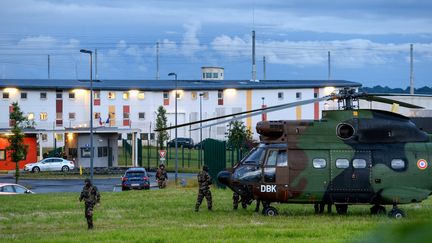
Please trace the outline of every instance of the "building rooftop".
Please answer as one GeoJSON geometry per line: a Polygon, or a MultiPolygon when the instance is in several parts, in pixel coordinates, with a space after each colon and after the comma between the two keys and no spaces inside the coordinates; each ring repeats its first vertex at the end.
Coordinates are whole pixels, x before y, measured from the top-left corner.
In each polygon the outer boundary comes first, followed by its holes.
{"type": "MultiPolygon", "coordinates": [[[[330,87],[360,87],[361,83],[343,80],[261,80],[257,82],[246,80],[177,80],[177,85],[178,89],[189,90],[217,90],[230,88],[239,89],[264,89],[297,88],[315,88],[330,87]]],[[[36,89],[39,90],[44,89],[48,90],[53,89],[65,90],[70,89],[85,89],[89,88],[89,80],[65,79],[0,79],[0,88],[36,89]]],[[[146,91],[158,91],[171,90],[175,88],[175,80],[93,80],[93,89],[98,90],[132,90],[134,89],[146,91]]]]}

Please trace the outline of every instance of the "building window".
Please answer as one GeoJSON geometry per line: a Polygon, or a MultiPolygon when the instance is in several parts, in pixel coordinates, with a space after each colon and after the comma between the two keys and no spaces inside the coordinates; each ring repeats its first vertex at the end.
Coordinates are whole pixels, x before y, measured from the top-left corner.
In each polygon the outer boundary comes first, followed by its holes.
{"type": "Polygon", "coordinates": [[[138,94],[138,98],[139,100],[143,100],[145,97],[145,95],[143,91],[140,91],[138,94]]]}
{"type": "Polygon", "coordinates": [[[73,112],[69,113],[68,117],[69,115],[69,120],[75,120],[76,117],[76,113],[73,112]]]}
{"type": "Polygon", "coordinates": [[[123,92],[122,97],[124,100],[128,100],[129,98],[129,92],[123,92]]]}
{"type": "Polygon", "coordinates": [[[223,90],[218,90],[218,105],[223,105],[223,90]]]}
{"type": "Polygon", "coordinates": [[[48,138],[47,134],[42,134],[41,138],[42,136],[41,140],[42,138],[42,141],[46,142],[48,139],[48,138]]]}
{"type": "Polygon", "coordinates": [[[164,91],[163,94],[163,98],[165,99],[169,99],[169,95],[168,91],[164,91]]]}
{"type": "Polygon", "coordinates": [[[223,90],[218,90],[218,99],[223,99],[223,90]]]}
{"type": "Polygon", "coordinates": [[[35,116],[34,117],[34,113],[30,112],[27,114],[27,119],[31,121],[32,120],[34,120],[35,116]]]}
{"type": "Polygon", "coordinates": [[[41,92],[40,95],[40,99],[47,99],[47,93],[45,92],[41,92]]]}
{"type": "Polygon", "coordinates": [[[202,76],[203,79],[205,79],[205,73],[203,73],[202,76]]]}
{"type": "Polygon", "coordinates": [[[27,93],[25,92],[21,92],[20,97],[21,95],[21,99],[27,99],[27,93]]]}
{"type": "Polygon", "coordinates": [[[169,104],[169,91],[163,91],[163,104],[166,106],[170,105],[169,104]]]}
{"type": "Polygon", "coordinates": [[[80,148],[81,152],[81,157],[84,158],[90,158],[91,156],[91,149],[87,147],[82,147],[80,148]]]}
{"type": "Polygon", "coordinates": [[[57,92],[56,95],[56,99],[62,99],[62,93],[61,92],[57,92]]]}
{"type": "Polygon", "coordinates": [[[6,150],[2,149],[4,150],[0,150],[0,160],[6,160],[6,150]]]}
{"type": "Polygon", "coordinates": [[[69,99],[75,99],[75,93],[71,91],[69,93],[69,99]]]}
{"type": "Polygon", "coordinates": [[[213,73],[213,78],[218,78],[218,73],[213,73]]]}
{"type": "Polygon", "coordinates": [[[197,98],[197,92],[196,91],[192,91],[191,94],[191,98],[192,100],[196,100],[197,98]]]}
{"type": "Polygon", "coordinates": [[[57,133],[56,132],[55,137],[58,142],[62,142],[63,140],[63,136],[64,138],[63,134],[59,133],[57,133]]]}
{"type": "Polygon", "coordinates": [[[278,92],[278,98],[279,100],[283,100],[284,98],[284,93],[282,92],[278,92]]]}
{"type": "Polygon", "coordinates": [[[302,99],[302,93],[300,92],[296,92],[296,99],[302,99]]]}
{"type": "Polygon", "coordinates": [[[94,98],[95,99],[100,99],[100,91],[95,91],[93,92],[94,98]]]}
{"type": "Polygon", "coordinates": [[[349,167],[349,160],[347,159],[337,159],[336,162],[336,168],[343,169],[344,169],[349,167]]]}
{"type": "Polygon", "coordinates": [[[129,112],[124,112],[123,115],[123,119],[129,119],[129,112]]]}
{"type": "Polygon", "coordinates": [[[115,92],[108,92],[108,99],[112,100],[115,99],[116,96],[115,92]]]}
{"type": "Polygon", "coordinates": [[[203,92],[203,98],[204,100],[208,100],[209,98],[209,92],[203,92]]]}
{"type": "Polygon", "coordinates": [[[40,115],[40,120],[43,121],[47,120],[48,116],[47,112],[41,112],[40,115]]]}
{"type": "Polygon", "coordinates": [[[314,94],[314,98],[318,98],[318,93],[315,92],[314,94]]]}
{"type": "Polygon", "coordinates": [[[206,74],[206,78],[211,78],[212,77],[212,73],[204,73],[206,74]]]}
{"type": "Polygon", "coordinates": [[[56,119],[58,120],[62,119],[62,113],[61,112],[57,112],[56,115],[56,119]]]}
{"type": "Polygon", "coordinates": [[[98,157],[107,157],[108,153],[107,150],[108,152],[108,148],[106,147],[98,147],[98,157]]]}
{"type": "Polygon", "coordinates": [[[145,119],[145,112],[139,112],[138,114],[138,118],[141,119],[145,119]]]}
{"type": "Polygon", "coordinates": [[[3,92],[3,96],[2,94],[3,99],[9,99],[9,92],[3,92]]]}

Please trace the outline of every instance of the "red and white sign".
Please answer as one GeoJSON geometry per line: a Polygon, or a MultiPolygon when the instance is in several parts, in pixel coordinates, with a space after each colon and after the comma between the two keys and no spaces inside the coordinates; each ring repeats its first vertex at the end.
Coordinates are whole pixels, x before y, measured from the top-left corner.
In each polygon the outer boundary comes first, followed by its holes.
{"type": "Polygon", "coordinates": [[[159,152],[160,160],[163,161],[165,160],[166,152],[166,150],[159,150],[159,152]]]}
{"type": "Polygon", "coordinates": [[[424,170],[428,167],[428,164],[426,160],[422,159],[421,159],[417,161],[417,165],[419,169],[424,170]]]}

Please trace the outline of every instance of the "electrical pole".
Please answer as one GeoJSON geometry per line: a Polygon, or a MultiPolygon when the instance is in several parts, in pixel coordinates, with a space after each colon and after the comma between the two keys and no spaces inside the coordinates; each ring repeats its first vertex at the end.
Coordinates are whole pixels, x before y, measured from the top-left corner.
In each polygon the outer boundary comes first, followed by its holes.
{"type": "Polygon", "coordinates": [[[410,94],[413,95],[414,93],[414,85],[413,68],[413,44],[410,44],[410,94]]]}
{"type": "Polygon", "coordinates": [[[159,80],[160,77],[159,72],[159,42],[157,42],[156,45],[156,80],[159,80]]]}
{"type": "Polygon", "coordinates": [[[255,55],[255,30],[253,30],[252,33],[252,81],[256,81],[256,72],[255,55]]]}
{"type": "Polygon", "coordinates": [[[331,80],[331,55],[329,50],[328,53],[328,80],[331,80]]]}
{"type": "Polygon", "coordinates": [[[263,58],[263,80],[266,80],[266,59],[264,55],[263,58]]]}
{"type": "Polygon", "coordinates": [[[48,55],[48,79],[50,79],[50,55],[48,55]]]}

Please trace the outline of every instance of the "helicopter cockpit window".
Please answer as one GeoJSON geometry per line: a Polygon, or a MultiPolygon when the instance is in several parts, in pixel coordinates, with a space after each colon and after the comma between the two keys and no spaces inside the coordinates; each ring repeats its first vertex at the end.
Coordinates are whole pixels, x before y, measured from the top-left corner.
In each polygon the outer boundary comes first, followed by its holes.
{"type": "Polygon", "coordinates": [[[353,167],[356,168],[366,168],[366,160],[362,159],[354,159],[353,162],[353,167]]]}
{"type": "Polygon", "coordinates": [[[280,150],[278,154],[277,161],[277,166],[280,167],[287,166],[288,164],[288,158],[287,154],[285,150],[280,150]]]}
{"type": "Polygon", "coordinates": [[[401,159],[392,159],[391,163],[391,167],[396,170],[404,169],[405,167],[405,161],[401,159]]]}
{"type": "Polygon", "coordinates": [[[322,158],[317,158],[313,159],[313,167],[318,169],[325,168],[326,166],[326,160],[322,158]]]}
{"type": "Polygon", "coordinates": [[[349,167],[349,160],[347,159],[337,159],[336,162],[336,168],[343,169],[344,169],[349,167]]]}
{"type": "Polygon", "coordinates": [[[279,151],[277,150],[270,150],[268,155],[267,160],[266,166],[276,166],[276,165],[278,154],[279,151]]]}
{"type": "Polygon", "coordinates": [[[265,149],[263,148],[257,147],[259,148],[255,148],[247,155],[245,157],[242,161],[242,164],[261,164],[263,160],[265,153],[264,154],[265,149]]]}

